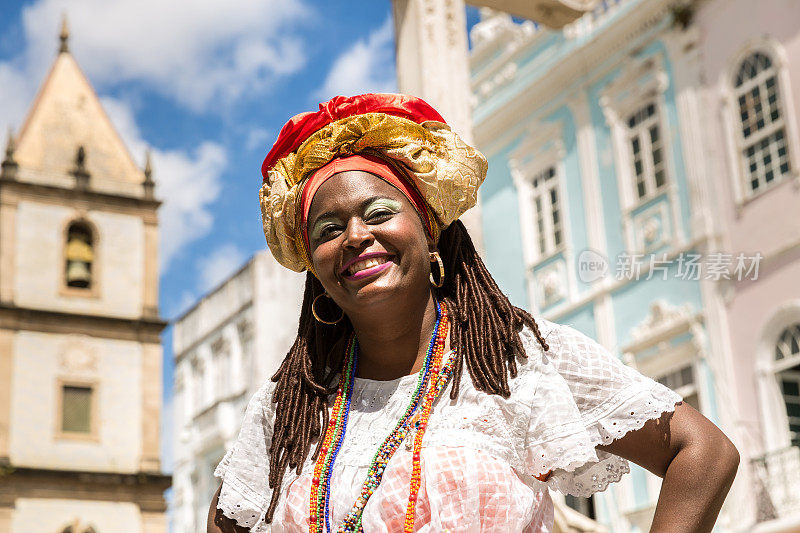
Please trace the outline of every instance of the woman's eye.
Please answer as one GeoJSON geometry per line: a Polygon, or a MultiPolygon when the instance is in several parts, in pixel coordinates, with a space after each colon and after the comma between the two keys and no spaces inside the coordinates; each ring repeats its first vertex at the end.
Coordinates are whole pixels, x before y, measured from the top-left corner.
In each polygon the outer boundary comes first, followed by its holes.
{"type": "Polygon", "coordinates": [[[323,239],[331,238],[341,231],[341,228],[335,225],[330,224],[325,226],[318,231],[318,238],[323,239]]]}
{"type": "Polygon", "coordinates": [[[394,214],[394,212],[388,209],[384,208],[382,209],[376,209],[370,212],[367,216],[368,220],[372,220],[384,218],[388,217],[394,214]]]}

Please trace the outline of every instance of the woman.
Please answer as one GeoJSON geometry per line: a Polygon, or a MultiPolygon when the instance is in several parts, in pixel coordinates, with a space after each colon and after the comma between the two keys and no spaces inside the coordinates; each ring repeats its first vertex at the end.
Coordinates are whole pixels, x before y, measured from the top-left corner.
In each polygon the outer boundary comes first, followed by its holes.
{"type": "Polygon", "coordinates": [[[477,188],[486,176],[486,158],[463,142],[425,101],[404,95],[338,97],[288,122],[264,162],[261,201],[265,233],[272,253],[283,266],[308,273],[297,339],[274,377],[250,401],[238,440],[216,470],[222,482],[210,509],[208,531],[503,531],[546,532],[552,528],[553,510],[548,488],[585,497],[620,479],[631,459],[664,479],[653,524],[653,531],[710,531],[736,472],[737,450],[717,428],[668,389],[626,367],[596,343],[569,327],[538,319],[509,303],[486,269],[458,217],[476,203],[477,188]]]}

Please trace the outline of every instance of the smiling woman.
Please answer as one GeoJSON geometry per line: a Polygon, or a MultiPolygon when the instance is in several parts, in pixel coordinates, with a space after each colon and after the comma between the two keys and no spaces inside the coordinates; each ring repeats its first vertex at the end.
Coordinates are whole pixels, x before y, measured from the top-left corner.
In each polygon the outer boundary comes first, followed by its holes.
{"type": "Polygon", "coordinates": [[[486,175],[486,159],[449,129],[437,112],[419,98],[375,94],[330,100],[316,113],[299,114],[287,123],[264,163],[261,200],[265,234],[273,255],[283,266],[308,273],[298,335],[276,375],[251,398],[238,440],[215,471],[222,481],[210,509],[208,531],[301,532],[347,531],[408,532],[415,531],[548,532],[554,524],[549,488],[582,497],[604,489],[628,471],[626,457],[665,478],[653,530],[710,531],[735,472],[739,455],[723,434],[670,390],[627,367],[596,343],[569,327],[538,319],[511,304],[489,274],[458,217],[476,203],[477,189],[486,175]]]}

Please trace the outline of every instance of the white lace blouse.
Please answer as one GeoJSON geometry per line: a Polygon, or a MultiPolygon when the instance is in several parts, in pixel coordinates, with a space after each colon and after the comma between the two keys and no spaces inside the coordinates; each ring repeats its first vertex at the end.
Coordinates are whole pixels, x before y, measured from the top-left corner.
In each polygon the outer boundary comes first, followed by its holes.
{"type": "MultiPolygon", "coordinates": [[[[626,366],[599,344],[570,327],[539,319],[540,330],[551,348],[545,353],[530,330],[524,329],[521,335],[528,357],[517,360],[518,375],[510,381],[511,396],[507,398],[476,391],[466,370],[463,374],[457,399],[449,400],[450,384],[435,404],[424,439],[421,457],[422,475],[415,519],[415,531],[522,532],[549,532],[553,524],[553,507],[547,488],[582,497],[600,491],[629,471],[626,460],[596,449],[597,445],[611,442],[666,412],[671,412],[680,398],[676,393],[626,366]],[[550,472],[544,483],[535,478],[550,472]]],[[[218,505],[225,515],[253,532],[308,532],[308,503],[313,464],[308,458],[300,475],[287,469],[282,484],[279,502],[271,524],[265,518],[272,492],[268,485],[269,451],[274,422],[273,383],[269,381],[254,395],[247,408],[239,437],[214,472],[223,481],[218,505]]],[[[375,452],[407,407],[418,376],[413,375],[390,381],[356,379],[345,439],[336,460],[331,481],[330,519],[335,530],[354,503],[375,452]]],[[[390,533],[402,531],[411,473],[411,451],[402,444],[387,466],[383,480],[363,510],[363,524],[365,532],[390,533]]]]}

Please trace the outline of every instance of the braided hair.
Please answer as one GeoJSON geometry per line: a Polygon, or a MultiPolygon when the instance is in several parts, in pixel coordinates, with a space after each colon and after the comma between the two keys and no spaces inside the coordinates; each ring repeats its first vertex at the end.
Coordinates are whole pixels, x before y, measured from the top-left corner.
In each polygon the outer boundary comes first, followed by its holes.
{"type": "MultiPolygon", "coordinates": [[[[517,375],[516,357],[526,357],[518,332],[525,326],[530,327],[545,352],[549,348],[534,319],[528,312],[512,305],[506,295],[502,293],[478,254],[462,222],[457,220],[442,232],[438,245],[447,275],[441,288],[434,289],[437,299],[444,301],[451,316],[450,344],[457,352],[450,398],[456,398],[465,365],[476,389],[505,397],[510,395],[508,379],[517,375]]],[[[277,383],[271,400],[276,404],[273,436],[269,456],[269,485],[273,490],[266,517],[267,522],[271,522],[279,497],[281,485],[287,466],[299,472],[316,438],[317,444],[311,458],[315,460],[320,451],[322,429],[328,425],[328,397],[337,390],[333,378],[342,364],[346,341],[353,329],[347,317],[332,325],[320,324],[312,315],[312,305],[315,298],[326,291],[317,279],[310,272],[307,276],[297,338],[272,380],[277,383]]],[[[339,312],[328,298],[321,298],[316,309],[324,317],[336,317],[339,312]]]]}

